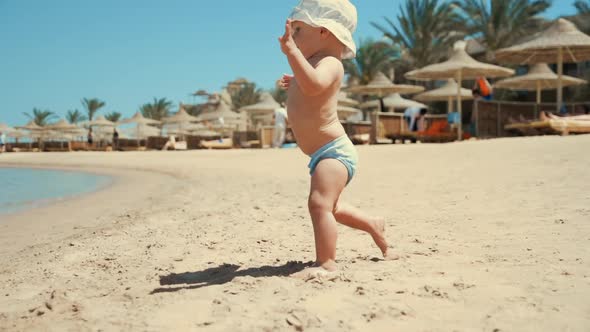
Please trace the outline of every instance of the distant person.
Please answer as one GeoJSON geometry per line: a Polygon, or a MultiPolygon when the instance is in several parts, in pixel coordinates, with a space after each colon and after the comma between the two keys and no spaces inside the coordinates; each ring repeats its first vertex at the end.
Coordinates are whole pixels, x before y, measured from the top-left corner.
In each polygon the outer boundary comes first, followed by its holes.
{"type": "Polygon", "coordinates": [[[590,114],[590,106],[585,104],[585,105],[582,106],[584,110],[584,114],[586,115],[590,114]]]}
{"type": "Polygon", "coordinates": [[[113,150],[118,150],[119,146],[119,134],[116,128],[115,127],[113,134],[112,140],[113,144],[113,150]]]}
{"type": "Polygon", "coordinates": [[[88,132],[87,139],[88,144],[91,145],[93,144],[93,139],[92,128],[90,128],[88,132]]]}
{"type": "Polygon", "coordinates": [[[452,127],[456,127],[459,125],[460,121],[459,122],[460,118],[459,114],[457,111],[453,111],[453,112],[448,113],[447,117],[447,121],[450,126],[452,127]]]}
{"type": "Polygon", "coordinates": [[[493,94],[493,88],[486,78],[484,77],[478,77],[475,81],[474,86],[472,90],[474,98],[481,98],[488,101],[492,100],[493,94]]]}
{"type": "Polygon", "coordinates": [[[5,148],[6,142],[6,136],[4,132],[0,132],[0,153],[2,153],[6,151],[6,146],[5,148]]]}
{"type": "Polygon", "coordinates": [[[567,115],[568,114],[568,110],[566,105],[564,104],[566,103],[562,103],[562,104],[559,110],[559,114],[563,116],[567,115]]]}
{"type": "Polygon", "coordinates": [[[162,148],[162,151],[171,150],[175,150],[176,146],[176,140],[174,135],[170,135],[169,138],[169,139],[164,145],[162,148]]]}
{"type": "Polygon", "coordinates": [[[404,118],[407,122],[409,131],[413,131],[412,132],[424,130],[424,117],[428,112],[427,108],[414,107],[410,107],[405,110],[404,114],[404,118]]]}
{"type": "Polygon", "coordinates": [[[278,148],[282,147],[282,146],[285,141],[285,136],[287,127],[288,119],[287,111],[285,109],[282,104],[282,106],[274,110],[274,114],[273,116],[274,120],[274,124],[273,147],[278,148]]]}

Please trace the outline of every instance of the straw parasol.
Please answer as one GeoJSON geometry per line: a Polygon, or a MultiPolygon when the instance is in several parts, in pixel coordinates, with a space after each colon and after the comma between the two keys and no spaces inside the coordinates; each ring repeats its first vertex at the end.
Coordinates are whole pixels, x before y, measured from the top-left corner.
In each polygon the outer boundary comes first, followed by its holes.
{"type": "MultiPolygon", "coordinates": [[[[139,147],[140,142],[139,142],[142,137],[143,133],[142,131],[146,129],[153,128],[147,125],[154,125],[161,124],[161,122],[157,120],[149,118],[144,117],[142,113],[138,111],[131,118],[125,119],[119,123],[124,124],[136,123],[136,129],[135,136],[139,147]]],[[[153,134],[156,132],[152,129],[149,134],[153,134]]]]}
{"type": "Polygon", "coordinates": [[[14,138],[16,143],[18,143],[18,140],[21,138],[28,137],[32,136],[23,130],[17,129],[13,129],[15,130],[8,131],[6,135],[11,138],[14,138]]]}
{"type": "Polygon", "coordinates": [[[33,121],[29,121],[26,125],[22,126],[18,126],[15,128],[20,129],[27,130],[32,132],[36,132],[44,130],[42,129],[44,128],[38,125],[33,121]]]}
{"type": "Polygon", "coordinates": [[[370,83],[366,85],[362,86],[353,86],[348,88],[348,92],[362,94],[367,94],[376,95],[381,98],[386,95],[393,93],[407,94],[411,94],[420,92],[424,90],[424,87],[420,86],[413,85],[397,84],[392,83],[382,72],[378,72],[370,83]]]}
{"type": "MultiPolygon", "coordinates": [[[[448,60],[440,63],[427,66],[421,69],[408,72],[405,76],[410,79],[425,80],[455,78],[458,83],[456,95],[457,97],[457,107],[459,115],[459,121],[461,121],[462,114],[461,93],[461,87],[463,79],[475,79],[480,76],[493,77],[505,77],[514,75],[514,70],[494,65],[479,62],[469,56],[465,50],[466,45],[464,41],[456,42],[452,54],[448,60]]],[[[458,137],[460,141],[462,137],[462,129],[461,122],[459,122],[458,131],[458,137]]]]}
{"type": "MultiPolygon", "coordinates": [[[[399,93],[395,93],[383,98],[383,105],[388,109],[406,109],[410,107],[427,108],[427,106],[421,103],[409,99],[403,98],[399,93]]],[[[380,100],[373,100],[364,103],[359,106],[364,109],[368,108],[380,107],[380,100]]]]}
{"type": "Polygon", "coordinates": [[[344,120],[345,120],[354,115],[361,114],[362,110],[353,107],[341,105],[337,105],[337,114],[339,119],[344,120]]]}
{"type": "Polygon", "coordinates": [[[282,106],[277,102],[275,100],[269,92],[263,92],[260,97],[260,101],[258,103],[240,108],[240,112],[244,112],[249,114],[250,116],[263,115],[273,114],[275,110],[282,106]]]}
{"type": "Polygon", "coordinates": [[[154,119],[144,117],[142,113],[138,111],[130,118],[120,121],[121,124],[135,123],[139,125],[153,125],[160,124],[161,122],[154,119]]]}
{"type": "MultiPolygon", "coordinates": [[[[541,103],[541,90],[548,90],[557,89],[560,81],[559,76],[552,71],[546,63],[540,63],[531,66],[529,72],[525,75],[511,78],[496,82],[493,86],[496,88],[518,90],[536,91],[536,100],[538,104],[541,103]]],[[[588,82],[584,80],[569,76],[563,75],[561,79],[562,88],[563,87],[587,84],[588,82]]]]}
{"type": "Polygon", "coordinates": [[[90,121],[89,120],[86,124],[91,127],[93,126],[102,127],[114,127],[115,125],[115,123],[108,120],[102,115],[98,117],[94,120],[90,121]]]}
{"type": "Polygon", "coordinates": [[[171,116],[166,118],[162,119],[162,122],[166,124],[183,124],[191,122],[198,122],[199,118],[191,115],[187,113],[182,105],[181,105],[178,112],[171,116]]]}
{"type": "Polygon", "coordinates": [[[70,123],[63,119],[62,119],[57,122],[53,124],[51,124],[45,127],[47,129],[57,131],[65,131],[63,132],[71,131],[79,129],[79,127],[70,123]]]}
{"type": "Polygon", "coordinates": [[[359,105],[360,103],[357,101],[348,97],[347,93],[344,91],[340,91],[338,95],[337,105],[341,106],[354,107],[359,105]]]}
{"type": "Polygon", "coordinates": [[[200,121],[205,122],[210,122],[209,127],[213,127],[220,130],[229,129],[234,130],[240,126],[243,122],[242,115],[236,112],[232,111],[230,107],[226,102],[222,100],[216,106],[215,110],[201,113],[198,117],[200,121]]]}
{"type": "Polygon", "coordinates": [[[182,127],[185,125],[189,124],[191,122],[197,122],[201,120],[197,117],[191,115],[186,112],[182,104],[180,104],[179,111],[173,115],[165,118],[161,121],[165,124],[174,124],[178,125],[178,132],[182,132],[182,127]]]}
{"type": "Polygon", "coordinates": [[[558,70],[557,99],[557,110],[559,111],[563,98],[562,84],[563,76],[563,63],[578,63],[584,61],[590,60],[590,37],[578,30],[572,22],[561,18],[556,21],[546,30],[531,40],[518,45],[496,51],[495,58],[500,62],[523,64],[546,63],[557,63],[558,70]]]}
{"type": "MultiPolygon", "coordinates": [[[[458,85],[454,79],[448,79],[446,84],[439,88],[422,93],[415,96],[414,97],[416,100],[425,102],[438,101],[448,101],[448,113],[451,113],[453,110],[453,101],[457,99],[457,95],[458,85]]],[[[471,90],[465,88],[461,88],[461,100],[469,100],[473,99],[473,95],[471,90]]]]}
{"type": "Polygon", "coordinates": [[[232,111],[227,103],[222,100],[218,105],[216,109],[213,111],[201,113],[198,117],[199,121],[212,121],[220,119],[240,119],[241,117],[239,113],[232,111]]]}
{"type": "Polygon", "coordinates": [[[373,79],[367,85],[361,86],[352,86],[348,88],[348,92],[369,95],[377,95],[380,101],[380,111],[383,111],[383,97],[389,94],[395,93],[404,94],[412,94],[424,91],[424,87],[415,85],[395,84],[390,81],[383,72],[378,72],[373,79]]]}

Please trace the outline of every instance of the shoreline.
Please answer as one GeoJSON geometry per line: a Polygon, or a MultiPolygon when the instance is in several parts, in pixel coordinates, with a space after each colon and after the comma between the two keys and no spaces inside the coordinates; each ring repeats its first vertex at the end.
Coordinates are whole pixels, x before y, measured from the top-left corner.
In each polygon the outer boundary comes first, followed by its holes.
{"type": "Polygon", "coordinates": [[[101,226],[95,222],[102,216],[112,216],[131,209],[135,206],[140,206],[147,193],[156,188],[164,190],[170,186],[166,183],[177,181],[169,175],[147,170],[140,171],[117,168],[101,168],[84,165],[63,165],[52,163],[39,163],[17,162],[15,163],[2,163],[0,167],[5,168],[22,168],[71,172],[79,172],[109,177],[108,183],[104,184],[92,191],[68,196],[61,199],[51,199],[45,204],[21,211],[2,215],[0,240],[3,244],[3,250],[0,256],[52,241],[59,241],[92,228],[101,226]],[[120,201],[112,202],[110,207],[99,202],[109,202],[113,196],[121,198],[120,201]],[[136,197],[126,197],[120,194],[126,191],[136,192],[136,197]],[[47,219],[52,219],[47,223],[43,222],[47,219]],[[144,181],[146,177],[151,181],[144,181]]]}
{"type": "Polygon", "coordinates": [[[69,201],[106,190],[117,181],[117,176],[109,175],[91,170],[88,171],[74,168],[64,168],[42,167],[22,165],[12,166],[4,166],[0,165],[0,169],[20,169],[43,170],[64,172],[79,173],[90,175],[106,177],[97,186],[93,186],[91,190],[84,190],[79,192],[66,195],[67,196],[52,197],[41,199],[36,199],[18,202],[18,205],[22,205],[23,207],[11,212],[0,212],[0,217],[8,219],[17,215],[23,214],[61,202],[69,201]]]}

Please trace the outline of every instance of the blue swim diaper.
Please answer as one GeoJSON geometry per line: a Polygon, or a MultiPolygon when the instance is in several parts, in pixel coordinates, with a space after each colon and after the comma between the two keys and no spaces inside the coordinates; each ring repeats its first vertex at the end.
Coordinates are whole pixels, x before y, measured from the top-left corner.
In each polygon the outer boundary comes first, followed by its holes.
{"type": "Polygon", "coordinates": [[[348,172],[348,179],[347,184],[351,181],[355,173],[358,162],[358,156],[357,151],[353,144],[347,136],[343,135],[320,148],[316,152],[311,155],[311,159],[308,165],[310,171],[310,175],[313,175],[317,166],[321,160],[328,159],[336,159],[343,163],[348,172]]]}

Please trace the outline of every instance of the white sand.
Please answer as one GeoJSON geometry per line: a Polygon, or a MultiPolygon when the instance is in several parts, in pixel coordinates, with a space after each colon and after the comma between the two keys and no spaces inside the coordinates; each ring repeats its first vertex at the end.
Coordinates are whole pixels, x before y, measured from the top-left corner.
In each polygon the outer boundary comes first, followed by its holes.
{"type": "Polygon", "coordinates": [[[590,331],[590,136],[507,139],[437,145],[374,146],[360,147],[361,170],[346,191],[343,199],[372,213],[387,217],[388,238],[403,259],[399,261],[378,261],[379,252],[368,235],[339,226],[338,260],[342,271],[340,280],[306,282],[285,276],[304,267],[302,263],[315,258],[311,225],[306,206],[309,179],[306,157],[296,150],[254,150],[132,153],[0,154],[0,166],[23,165],[91,170],[120,175],[121,179],[108,190],[11,217],[0,216],[0,330],[7,330],[201,330],[427,331],[590,331]]]}

